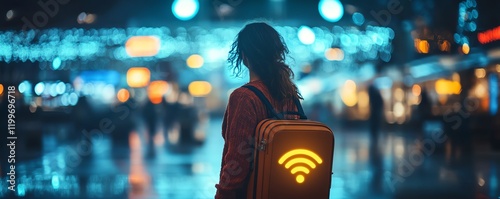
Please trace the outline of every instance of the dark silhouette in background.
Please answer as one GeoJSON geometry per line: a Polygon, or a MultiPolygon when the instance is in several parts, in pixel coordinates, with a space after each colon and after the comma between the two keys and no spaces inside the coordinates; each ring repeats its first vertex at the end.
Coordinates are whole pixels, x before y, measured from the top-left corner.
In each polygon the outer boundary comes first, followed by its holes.
{"type": "Polygon", "coordinates": [[[372,187],[373,191],[378,193],[382,192],[383,185],[382,176],[383,172],[382,167],[382,155],[379,149],[378,141],[380,132],[380,128],[382,120],[383,114],[383,104],[384,104],[382,96],[379,90],[375,84],[371,81],[368,91],[370,106],[370,117],[369,121],[370,131],[370,138],[369,136],[370,144],[370,148],[369,157],[371,165],[373,168],[374,173],[372,181],[372,187]]]}
{"type": "Polygon", "coordinates": [[[432,113],[431,108],[432,110],[432,102],[428,93],[427,89],[426,89],[422,87],[421,94],[421,100],[419,104],[417,109],[418,115],[418,127],[424,129],[425,124],[426,120],[431,119],[432,113]]]}
{"type": "Polygon", "coordinates": [[[162,113],[162,107],[163,107],[160,102],[160,104],[156,104],[148,100],[142,112],[145,123],[147,130],[146,132],[148,151],[147,153],[149,157],[155,156],[156,155],[155,150],[155,146],[154,139],[158,130],[158,123],[160,116],[161,111],[162,113]]]}
{"type": "Polygon", "coordinates": [[[370,106],[370,134],[374,135],[378,134],[380,129],[380,125],[382,121],[383,111],[383,99],[378,88],[377,88],[375,84],[371,83],[368,89],[368,90],[370,106]]]}
{"type": "Polygon", "coordinates": [[[87,98],[86,96],[81,96],[78,100],[77,104],[75,106],[72,111],[73,118],[77,131],[81,131],[82,129],[87,128],[95,127],[94,121],[95,119],[90,103],[87,98]]]}

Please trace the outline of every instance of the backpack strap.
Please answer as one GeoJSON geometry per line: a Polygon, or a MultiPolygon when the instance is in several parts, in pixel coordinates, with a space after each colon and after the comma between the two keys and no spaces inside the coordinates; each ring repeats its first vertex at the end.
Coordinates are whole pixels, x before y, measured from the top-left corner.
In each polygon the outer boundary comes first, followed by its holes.
{"type": "MultiPolygon", "coordinates": [[[[294,98],[294,101],[297,107],[299,118],[300,116],[300,119],[306,120],[308,119],[304,112],[299,99],[298,98],[294,98]]],[[[290,114],[292,114],[291,112],[290,114]]]]}
{"type": "Polygon", "coordinates": [[[305,119],[306,121],[307,117],[304,112],[300,102],[298,98],[294,98],[294,102],[297,107],[298,112],[288,111],[281,113],[276,112],[269,101],[261,91],[257,88],[251,85],[244,85],[243,87],[250,89],[250,90],[256,94],[264,105],[265,105],[267,109],[271,114],[270,116],[275,118],[276,119],[282,120],[284,119],[284,115],[287,114],[299,115],[300,119],[305,119]]]}
{"type": "Polygon", "coordinates": [[[260,90],[253,86],[249,85],[244,85],[243,87],[250,89],[253,93],[257,95],[261,101],[266,107],[267,111],[271,113],[270,116],[275,118],[276,119],[282,120],[284,119],[284,115],[282,114],[278,114],[272,106],[268,99],[265,96],[260,90]]]}

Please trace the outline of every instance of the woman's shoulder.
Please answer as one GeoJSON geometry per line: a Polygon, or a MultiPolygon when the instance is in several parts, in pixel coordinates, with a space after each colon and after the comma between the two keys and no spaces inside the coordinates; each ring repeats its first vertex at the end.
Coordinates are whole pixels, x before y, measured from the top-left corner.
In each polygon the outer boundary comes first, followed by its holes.
{"type": "Polygon", "coordinates": [[[249,88],[246,88],[246,86],[251,86],[256,88],[262,92],[265,93],[267,92],[267,90],[265,86],[262,81],[258,80],[257,81],[253,81],[245,84],[238,88],[233,91],[234,94],[237,95],[249,95],[253,93],[249,88]]]}
{"type": "Polygon", "coordinates": [[[229,100],[232,101],[252,101],[256,99],[257,99],[257,97],[250,89],[245,87],[247,85],[254,86],[260,89],[259,86],[252,83],[248,83],[244,85],[240,87],[239,87],[232,91],[229,97],[229,100]]]}
{"type": "Polygon", "coordinates": [[[230,97],[230,99],[234,100],[241,99],[248,99],[251,95],[251,90],[245,87],[242,86],[235,89],[235,90],[231,92],[230,97]]]}

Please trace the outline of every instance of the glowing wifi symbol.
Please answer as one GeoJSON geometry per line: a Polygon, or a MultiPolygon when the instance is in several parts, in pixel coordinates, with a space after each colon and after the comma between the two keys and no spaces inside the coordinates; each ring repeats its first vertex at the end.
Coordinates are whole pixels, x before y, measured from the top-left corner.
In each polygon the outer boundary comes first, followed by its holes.
{"type": "MultiPolygon", "coordinates": [[[[302,165],[303,164],[307,165],[312,169],[316,168],[316,164],[311,160],[307,158],[301,157],[297,157],[290,160],[285,164],[285,168],[289,169],[291,166],[291,174],[295,174],[301,172],[299,173],[309,174],[310,170],[310,169],[305,166],[300,166],[296,164],[298,164],[302,165]]],[[[281,165],[291,157],[297,155],[304,155],[313,159],[319,164],[321,164],[322,160],[318,155],[313,152],[309,150],[303,149],[295,149],[290,151],[289,151],[282,156],[281,157],[278,162],[281,165]]],[[[304,174],[300,174],[296,176],[296,181],[299,183],[303,183],[305,179],[304,174]]]]}

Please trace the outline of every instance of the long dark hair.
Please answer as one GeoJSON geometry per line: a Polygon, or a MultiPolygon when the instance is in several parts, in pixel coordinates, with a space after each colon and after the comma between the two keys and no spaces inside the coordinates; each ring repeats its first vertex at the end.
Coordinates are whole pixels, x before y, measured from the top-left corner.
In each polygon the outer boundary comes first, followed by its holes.
{"type": "Polygon", "coordinates": [[[234,75],[240,75],[242,71],[242,62],[249,67],[249,70],[259,77],[267,87],[272,97],[281,103],[283,100],[296,98],[303,99],[296,86],[292,81],[294,74],[290,67],[284,62],[289,51],[282,36],[271,26],[263,22],[249,23],[240,31],[231,47],[229,54],[228,61],[233,69],[234,75]]]}

